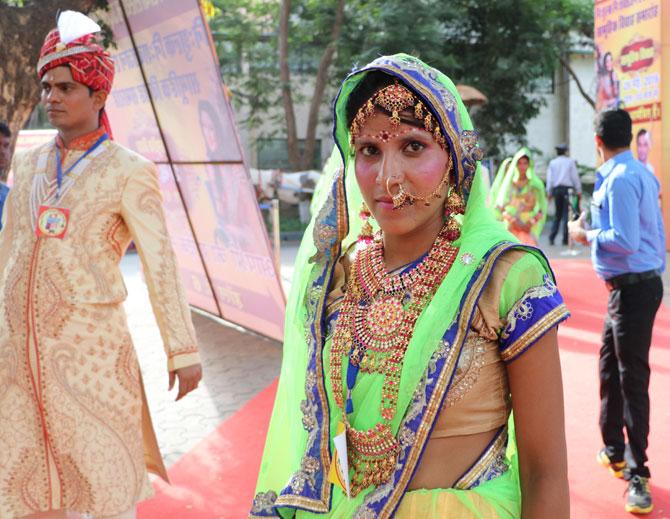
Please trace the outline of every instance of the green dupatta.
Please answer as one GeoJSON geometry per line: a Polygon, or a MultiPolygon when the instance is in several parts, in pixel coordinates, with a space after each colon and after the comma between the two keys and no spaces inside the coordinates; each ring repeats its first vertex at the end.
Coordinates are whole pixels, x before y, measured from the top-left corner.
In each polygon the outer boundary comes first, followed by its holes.
{"type": "Polygon", "coordinates": [[[501,212],[509,205],[513,188],[513,184],[519,179],[519,172],[517,168],[517,163],[520,158],[524,156],[528,157],[529,161],[529,166],[526,174],[528,182],[524,192],[530,188],[534,193],[536,198],[536,204],[531,216],[534,216],[541,211],[541,218],[532,226],[531,231],[535,238],[538,239],[546,222],[548,204],[546,196],[544,183],[537,175],[534,170],[534,163],[530,151],[527,147],[521,147],[511,160],[506,174],[500,183],[494,196],[492,192],[493,207],[501,219],[501,212]]]}
{"type": "Polygon", "coordinates": [[[504,179],[507,172],[507,168],[512,160],[512,157],[506,157],[500,165],[498,169],[495,177],[491,185],[488,197],[488,205],[493,206],[495,201],[501,184],[504,179]]]}
{"type": "MultiPolygon", "coordinates": [[[[295,263],[295,274],[287,306],[283,360],[277,394],[263,455],[251,517],[287,517],[326,514],[330,517],[376,517],[368,506],[374,491],[386,491],[390,511],[399,502],[421,454],[428,433],[415,439],[410,455],[414,462],[402,476],[404,484],[385,489],[370,487],[351,500],[327,481],[334,432],[341,415],[333,400],[328,373],[329,342],[325,326],[325,300],[335,265],[343,251],[356,240],[361,224],[357,214],[362,200],[354,175],[355,159],[349,145],[349,133],[345,113],[348,98],[367,72],[378,70],[395,77],[413,90],[436,115],[451,151],[458,184],[467,203],[460,239],[454,244],[461,248],[456,262],[417,321],[403,364],[397,408],[392,427],[396,434],[410,406],[441,348],[445,332],[453,326],[475,278],[480,276],[486,255],[500,243],[516,241],[486,206],[487,191],[481,178],[477,140],[467,111],[452,81],[443,74],[408,54],[380,57],[346,78],[335,101],[335,139],[345,167],[337,171],[319,212],[312,220],[302,241],[295,263]]],[[[353,393],[355,412],[350,421],[357,429],[369,428],[380,420],[379,399],[382,384],[378,376],[360,376],[353,393]]],[[[459,329],[457,336],[462,345],[466,331],[459,329]]]]}
{"type": "Polygon", "coordinates": [[[310,210],[312,215],[317,214],[319,210],[324,204],[330,192],[330,189],[333,184],[336,175],[342,167],[342,159],[338,149],[335,145],[330,155],[323,166],[319,180],[316,184],[310,205],[310,210]]]}

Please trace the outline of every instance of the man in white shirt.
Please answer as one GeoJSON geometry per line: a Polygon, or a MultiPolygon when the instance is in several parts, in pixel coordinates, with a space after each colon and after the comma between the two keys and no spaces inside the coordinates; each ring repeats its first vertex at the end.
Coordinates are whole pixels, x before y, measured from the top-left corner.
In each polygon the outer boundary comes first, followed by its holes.
{"type": "Polygon", "coordinates": [[[581,195],[581,184],[578,173],[575,160],[567,156],[568,148],[567,144],[561,144],[556,147],[557,157],[552,160],[549,164],[547,172],[546,187],[547,194],[549,199],[554,198],[556,211],[549,238],[550,244],[553,245],[556,237],[560,228],[562,228],[562,241],[563,245],[567,245],[568,241],[568,211],[569,201],[568,196],[570,188],[574,189],[577,195],[581,195]]]}

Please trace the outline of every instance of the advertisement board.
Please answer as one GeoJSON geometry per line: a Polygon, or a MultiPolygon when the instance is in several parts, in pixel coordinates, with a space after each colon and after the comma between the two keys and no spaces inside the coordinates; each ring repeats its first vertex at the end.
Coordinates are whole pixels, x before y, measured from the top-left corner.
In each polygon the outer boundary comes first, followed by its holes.
{"type": "Polygon", "coordinates": [[[259,209],[254,188],[245,165],[231,105],[224,92],[219,65],[206,21],[197,0],[115,0],[110,2],[109,24],[114,32],[116,77],[107,107],[116,140],[154,161],[158,166],[171,239],[177,255],[182,279],[191,305],[267,336],[282,340],[285,299],[264,222],[259,209]]]}
{"type": "Polygon", "coordinates": [[[645,164],[651,172],[661,177],[662,109],[662,62],[661,29],[663,0],[602,0],[595,3],[595,26],[597,94],[597,110],[621,107],[629,112],[633,121],[633,136],[632,149],[636,158],[645,164]]]}

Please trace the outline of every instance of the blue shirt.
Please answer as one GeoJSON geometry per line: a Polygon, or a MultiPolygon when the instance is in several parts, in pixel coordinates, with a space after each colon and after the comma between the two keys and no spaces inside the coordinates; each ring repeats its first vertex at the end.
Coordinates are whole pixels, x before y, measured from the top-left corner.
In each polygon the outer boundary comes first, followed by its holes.
{"type": "Polygon", "coordinates": [[[587,238],[592,247],[592,261],[597,274],[605,280],[624,273],[637,273],[656,269],[663,271],[665,267],[665,232],[659,202],[659,183],[655,176],[641,163],[633,158],[632,152],[628,150],[613,157],[601,166],[597,173],[591,208],[591,230],[587,231],[587,238]]]}
{"type": "Polygon", "coordinates": [[[0,231],[2,228],[3,210],[6,199],[9,192],[9,187],[5,184],[1,182],[0,183],[0,231]]]}

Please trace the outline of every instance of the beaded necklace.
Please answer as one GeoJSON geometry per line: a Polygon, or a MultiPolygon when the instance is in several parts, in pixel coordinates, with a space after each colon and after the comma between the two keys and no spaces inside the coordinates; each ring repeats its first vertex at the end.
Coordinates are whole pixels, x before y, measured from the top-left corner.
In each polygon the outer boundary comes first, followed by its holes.
{"type": "Polygon", "coordinates": [[[401,372],[405,354],[417,319],[432,297],[454,262],[458,251],[447,238],[446,225],[438,235],[430,251],[415,268],[398,274],[386,273],[381,235],[377,235],[372,245],[360,251],[352,264],[350,277],[337,322],[331,349],[330,372],[332,386],[336,403],[341,410],[347,433],[349,465],[352,469],[351,495],[355,495],[372,484],[379,485],[389,480],[394,470],[400,450],[399,444],[392,432],[390,424],[396,412],[401,372]],[[348,415],[353,411],[352,392],[359,371],[384,375],[381,403],[382,421],[367,431],[356,430],[349,424],[348,415]],[[346,377],[342,376],[344,358],[348,358],[346,377]],[[346,403],[343,394],[344,378],[346,378],[347,394],[346,403]]]}

